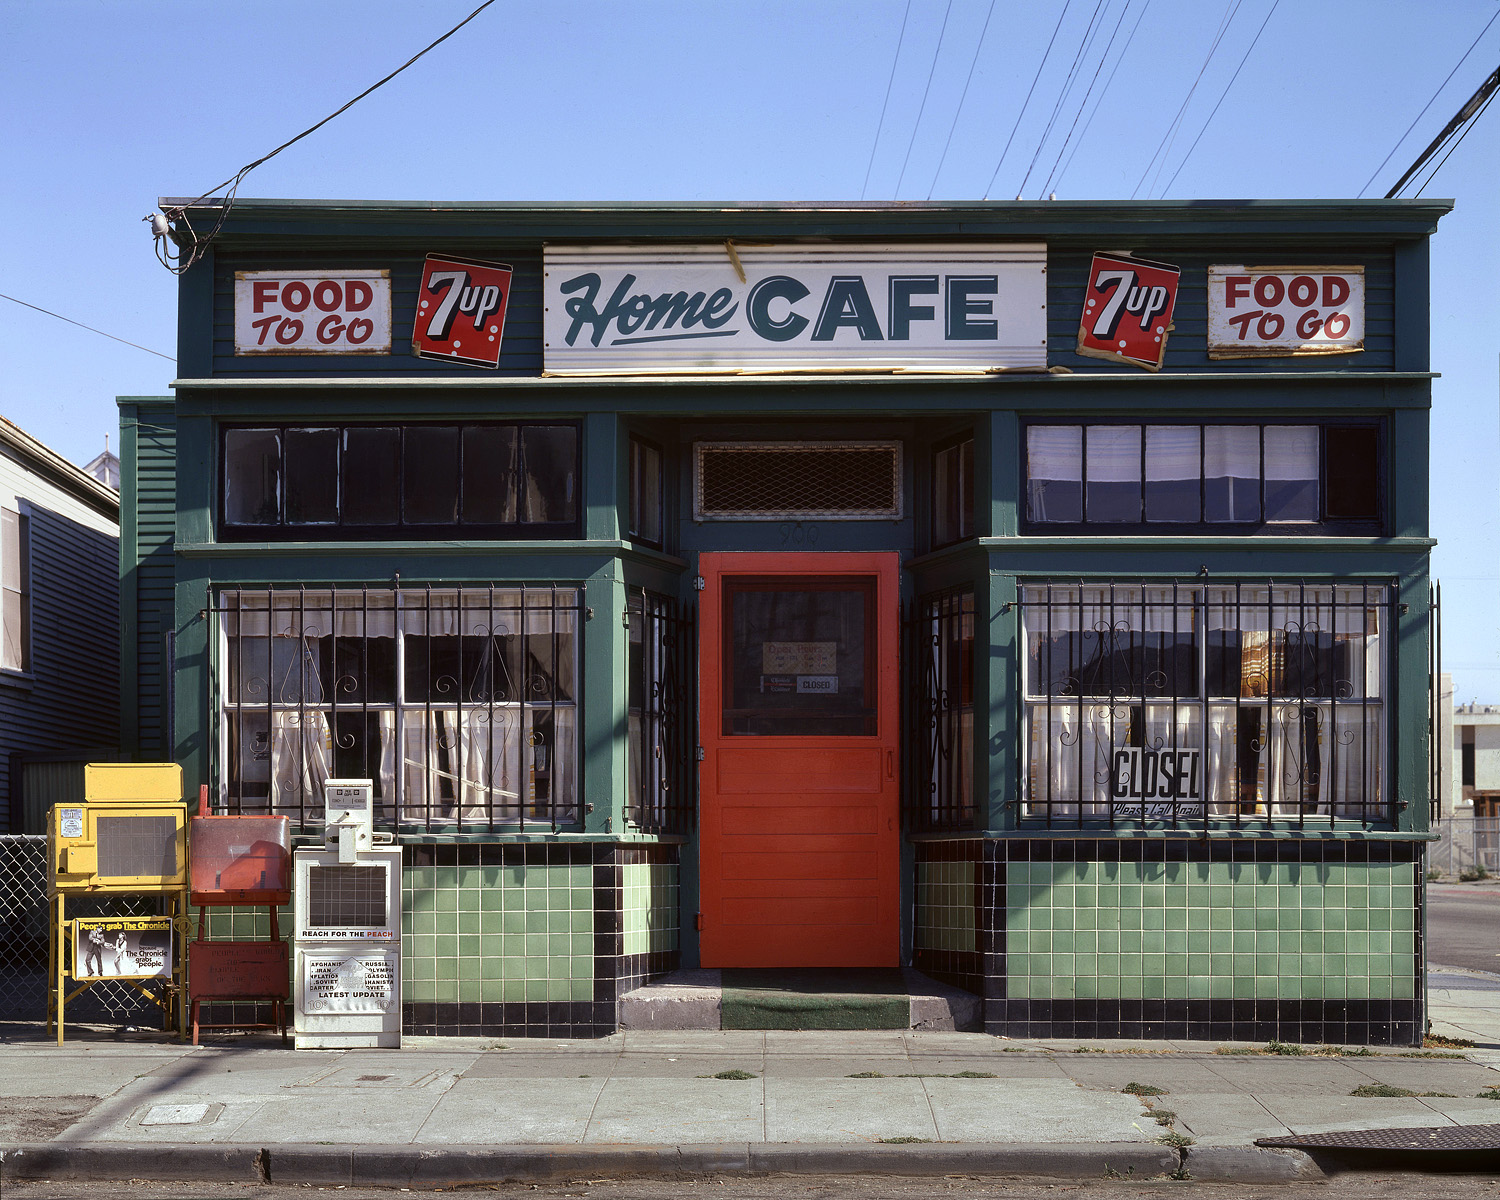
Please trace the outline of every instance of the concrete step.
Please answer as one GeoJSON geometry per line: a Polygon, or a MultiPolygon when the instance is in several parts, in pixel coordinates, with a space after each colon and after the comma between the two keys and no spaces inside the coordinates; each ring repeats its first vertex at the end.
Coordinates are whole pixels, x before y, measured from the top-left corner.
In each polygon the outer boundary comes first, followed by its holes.
{"type": "MultiPolygon", "coordinates": [[[[694,969],[676,971],[621,996],[617,1004],[620,1027],[627,1030],[722,1030],[723,980],[718,969],[694,969]]],[[[909,1008],[909,1028],[915,1030],[946,1031],[973,1031],[983,1029],[981,999],[967,991],[939,982],[909,967],[901,971],[909,1008]]],[[[795,1014],[789,1014],[786,1029],[807,1028],[795,1023],[795,1014]]]]}

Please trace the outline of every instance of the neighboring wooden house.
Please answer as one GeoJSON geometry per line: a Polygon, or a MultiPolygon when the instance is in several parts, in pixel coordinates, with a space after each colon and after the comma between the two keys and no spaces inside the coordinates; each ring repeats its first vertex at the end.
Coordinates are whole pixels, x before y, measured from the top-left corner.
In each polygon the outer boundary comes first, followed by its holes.
{"type": "Polygon", "coordinates": [[[119,498],[116,493],[15,426],[0,417],[0,830],[39,832],[39,803],[22,805],[21,764],[37,763],[38,800],[55,783],[42,761],[56,760],[64,776],[82,769],[64,761],[100,751],[115,755],[119,740],[119,498]]]}

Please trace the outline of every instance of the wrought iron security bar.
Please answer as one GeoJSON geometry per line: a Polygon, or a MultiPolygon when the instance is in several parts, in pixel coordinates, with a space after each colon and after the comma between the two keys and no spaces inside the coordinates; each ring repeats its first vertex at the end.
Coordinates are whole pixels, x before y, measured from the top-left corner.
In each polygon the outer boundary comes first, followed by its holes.
{"type": "Polygon", "coordinates": [[[974,700],[975,606],[973,589],[961,588],[922,596],[904,613],[903,693],[905,697],[906,825],[914,831],[941,831],[967,829],[974,825],[974,700]]]}
{"type": "Polygon", "coordinates": [[[498,584],[463,588],[275,588],[224,590],[216,599],[218,812],[288,814],[302,828],[322,823],[323,783],[330,777],[371,778],[375,785],[377,819],[383,826],[451,831],[576,827],[580,817],[576,702],[583,588],[498,584]]]}
{"type": "Polygon", "coordinates": [[[1390,823],[1388,778],[1391,653],[1385,635],[1394,628],[1394,589],[1381,582],[1320,583],[1161,581],[1132,582],[1031,584],[1022,588],[1023,818],[1052,827],[1159,825],[1174,828],[1292,823],[1298,827],[1347,820],[1366,826],[1390,823]]]}
{"type": "Polygon", "coordinates": [[[691,608],[680,610],[675,599],[638,588],[630,590],[627,600],[628,637],[629,785],[626,814],[628,822],[644,832],[683,833],[692,828],[696,813],[696,703],[695,614],[691,608]]]}

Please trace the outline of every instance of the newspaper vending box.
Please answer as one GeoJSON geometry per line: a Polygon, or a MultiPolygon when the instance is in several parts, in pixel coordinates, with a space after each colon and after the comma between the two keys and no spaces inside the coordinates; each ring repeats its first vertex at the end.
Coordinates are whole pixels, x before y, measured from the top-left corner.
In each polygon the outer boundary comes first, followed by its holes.
{"type": "Polygon", "coordinates": [[[297,850],[294,855],[294,986],[295,1042],[297,1049],[399,1047],[401,1024],[400,978],[401,850],[373,832],[373,781],[330,778],[325,785],[324,847],[297,850]]]}

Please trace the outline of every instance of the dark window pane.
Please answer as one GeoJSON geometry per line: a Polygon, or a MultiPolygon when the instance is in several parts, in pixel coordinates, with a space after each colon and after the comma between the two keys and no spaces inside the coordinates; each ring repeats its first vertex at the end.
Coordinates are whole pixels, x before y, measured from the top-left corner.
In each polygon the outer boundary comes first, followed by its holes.
{"type": "Polygon", "coordinates": [[[1318,518],[1319,431],[1317,426],[1267,426],[1264,431],[1265,491],[1265,515],[1269,522],[1315,522],[1318,518]]]}
{"type": "Polygon", "coordinates": [[[344,524],[381,526],[397,524],[399,495],[394,483],[400,471],[400,430],[395,428],[366,428],[348,428],[344,435],[341,487],[344,524]]]}
{"type": "Polygon", "coordinates": [[[1089,522],[1138,523],[1141,519],[1141,429],[1136,426],[1092,426],[1087,429],[1086,455],[1087,493],[1087,518],[1089,522]]]}
{"type": "Polygon", "coordinates": [[[1330,426],[1325,431],[1326,516],[1330,518],[1357,519],[1379,519],[1379,494],[1378,430],[1372,427],[1352,427],[1330,426]]]}
{"type": "Polygon", "coordinates": [[[285,431],[286,445],[286,519],[288,524],[334,524],[338,517],[338,431],[334,429],[289,429],[285,431]]]}
{"type": "Polygon", "coordinates": [[[456,525],[458,520],[459,464],[459,432],[457,427],[413,425],[404,429],[403,474],[403,521],[407,524],[456,525]]]}
{"type": "Polygon", "coordinates": [[[517,521],[516,499],[517,429],[513,426],[470,426],[463,429],[463,523],[468,524],[511,524],[517,521]]]}
{"type": "Polygon", "coordinates": [[[335,637],[333,646],[334,660],[333,664],[334,684],[332,700],[339,705],[371,703],[392,703],[395,699],[395,639],[391,637],[335,637]]]}
{"type": "Polygon", "coordinates": [[[224,521],[232,525],[275,525],[280,521],[280,435],[278,430],[236,430],[226,430],[224,446],[224,521]]]}
{"type": "Polygon", "coordinates": [[[933,466],[933,540],[935,545],[944,545],[972,536],[974,507],[973,474],[973,439],[966,439],[935,452],[933,466]]]}
{"type": "Polygon", "coordinates": [[[1146,467],[1145,490],[1146,520],[1150,522],[1197,523],[1201,520],[1200,482],[1201,478],[1201,457],[1200,426],[1148,426],[1146,430],[1146,467]]]}
{"type": "Polygon", "coordinates": [[[522,520],[531,523],[554,523],[571,522],[576,519],[576,473],[577,451],[575,428],[563,426],[531,426],[522,428],[523,494],[522,520]]]}
{"type": "Polygon", "coordinates": [[[662,537],[662,503],[661,453],[654,445],[635,439],[630,440],[630,499],[629,532],[632,537],[659,545],[662,537]]]}
{"type": "Polygon", "coordinates": [[[381,767],[383,755],[379,712],[339,711],[333,717],[332,769],[335,778],[371,779],[374,785],[374,798],[385,799],[381,767]]]}
{"type": "Polygon", "coordinates": [[[1030,426],[1027,431],[1027,503],[1028,519],[1035,522],[1060,523],[1077,523],[1083,520],[1082,467],[1083,430],[1077,426],[1030,426]]]}
{"type": "Polygon", "coordinates": [[[1204,430],[1204,463],[1205,521],[1212,523],[1254,522],[1260,520],[1260,429],[1256,426],[1207,426],[1204,430]]]}

